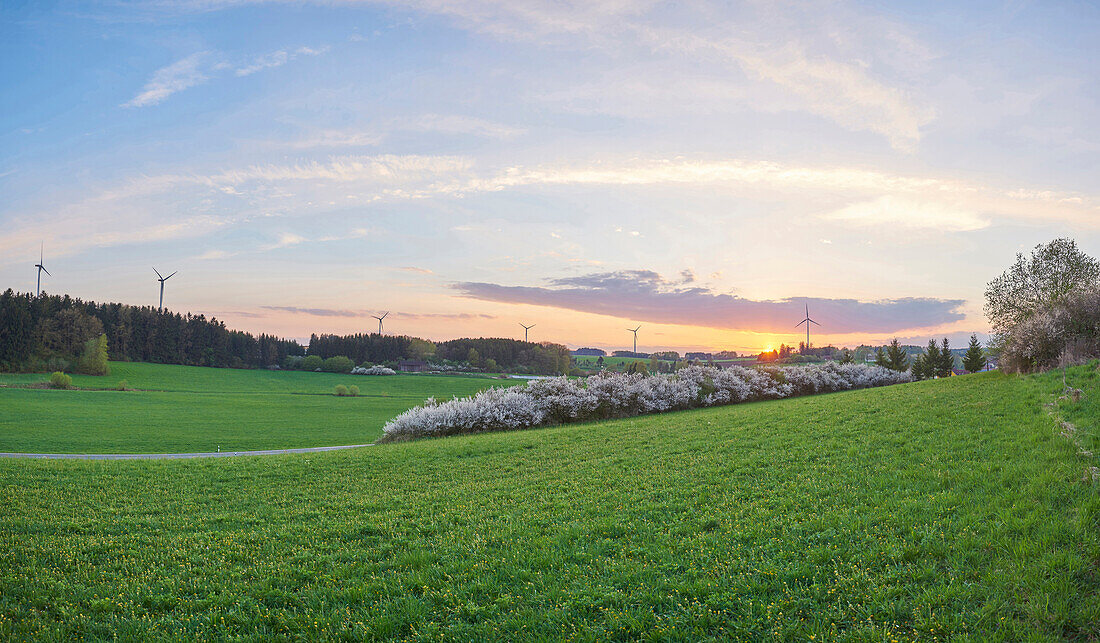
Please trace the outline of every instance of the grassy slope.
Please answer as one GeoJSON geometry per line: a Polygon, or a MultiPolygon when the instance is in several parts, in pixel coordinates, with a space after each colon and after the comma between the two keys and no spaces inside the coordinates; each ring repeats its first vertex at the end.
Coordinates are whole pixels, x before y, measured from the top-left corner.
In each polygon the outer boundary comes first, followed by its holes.
{"type": "MultiPolygon", "coordinates": [[[[399,375],[379,377],[316,373],[221,369],[130,363],[113,363],[110,377],[74,376],[74,387],[112,388],[122,379],[138,391],[85,390],[65,391],[34,389],[0,388],[0,451],[49,452],[170,452],[309,447],[371,442],[379,436],[386,421],[430,396],[441,398],[470,394],[485,387],[509,383],[476,376],[399,375]],[[331,395],[335,384],[355,384],[361,388],[362,398],[338,398],[331,395]]],[[[24,384],[46,380],[40,375],[0,375],[0,384],[24,384]]]]}
{"type": "MultiPolygon", "coordinates": [[[[1041,403],[1061,384],[1055,377],[1019,379],[993,373],[903,386],[558,428],[389,445],[356,452],[187,462],[0,462],[0,481],[7,499],[0,514],[0,637],[46,636],[209,637],[243,634],[265,639],[290,632],[309,637],[537,638],[692,640],[725,638],[1010,640],[1097,636],[1100,619],[1100,504],[1095,486],[1078,483],[1085,462],[1054,428],[1041,403]]],[[[1100,389],[1093,378],[1085,402],[1067,411],[1081,427],[1097,427],[1100,389]]]]}

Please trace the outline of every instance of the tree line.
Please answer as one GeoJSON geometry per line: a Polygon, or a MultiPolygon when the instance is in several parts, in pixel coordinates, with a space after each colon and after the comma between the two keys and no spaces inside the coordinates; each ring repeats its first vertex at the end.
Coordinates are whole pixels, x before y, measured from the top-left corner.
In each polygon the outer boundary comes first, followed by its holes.
{"type": "Polygon", "coordinates": [[[60,295],[44,295],[37,297],[9,289],[0,295],[0,370],[17,371],[42,371],[69,370],[82,360],[86,343],[91,340],[103,338],[112,360],[222,367],[253,368],[279,365],[290,355],[304,355],[304,347],[295,341],[227,329],[222,321],[202,315],[180,314],[145,306],[140,307],[117,303],[98,303],[60,295]]]}

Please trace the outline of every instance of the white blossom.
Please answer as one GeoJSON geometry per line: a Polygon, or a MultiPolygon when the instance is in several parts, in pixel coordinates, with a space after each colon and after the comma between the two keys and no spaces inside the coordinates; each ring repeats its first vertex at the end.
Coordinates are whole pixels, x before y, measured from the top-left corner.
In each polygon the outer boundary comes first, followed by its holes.
{"type": "Polygon", "coordinates": [[[663,412],[888,385],[911,381],[909,375],[873,365],[859,364],[842,365],[831,362],[821,366],[746,368],[735,366],[724,369],[700,366],[687,367],[672,374],[646,376],[639,374],[603,373],[581,380],[562,377],[534,380],[523,386],[489,388],[471,396],[442,402],[429,398],[424,405],[407,410],[384,426],[382,442],[490,431],[499,431],[663,412]]]}

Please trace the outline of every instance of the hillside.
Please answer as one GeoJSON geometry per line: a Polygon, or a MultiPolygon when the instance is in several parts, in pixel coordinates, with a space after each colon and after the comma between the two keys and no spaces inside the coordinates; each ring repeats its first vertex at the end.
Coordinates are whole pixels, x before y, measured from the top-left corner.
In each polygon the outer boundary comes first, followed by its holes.
{"type": "MultiPolygon", "coordinates": [[[[8,496],[0,512],[0,637],[212,638],[225,636],[343,638],[393,637],[504,640],[547,638],[688,640],[781,638],[800,640],[1056,640],[1100,637],[1100,497],[1094,484],[1079,481],[1089,463],[1058,431],[1043,405],[1061,388],[1061,373],[1025,378],[990,373],[891,387],[548,429],[423,441],[329,454],[176,462],[0,461],[0,481],[8,496]]],[[[1061,409],[1090,446],[1097,425],[1100,388],[1093,366],[1070,371],[1070,383],[1085,389],[1085,399],[1061,409]]]]}

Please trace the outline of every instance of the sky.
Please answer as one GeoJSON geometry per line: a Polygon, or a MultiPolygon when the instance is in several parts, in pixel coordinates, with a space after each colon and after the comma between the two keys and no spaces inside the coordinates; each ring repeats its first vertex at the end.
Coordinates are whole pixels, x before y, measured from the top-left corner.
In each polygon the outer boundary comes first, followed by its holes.
{"type": "Polygon", "coordinates": [[[946,335],[956,346],[990,328],[982,312],[984,286],[1034,245],[1068,235],[1090,254],[1100,257],[1100,8],[1091,3],[625,2],[506,0],[317,1],[205,0],[38,2],[7,0],[0,6],[0,287],[33,293],[40,248],[46,259],[42,290],[94,300],[156,306],[159,289],[153,269],[179,272],[166,283],[165,306],[219,318],[233,328],[290,337],[375,330],[374,316],[389,311],[384,331],[440,340],[468,336],[522,337],[525,322],[533,341],[627,349],[639,324],[638,349],[758,351],[805,338],[797,324],[810,308],[814,344],[919,343],[946,335]]]}

